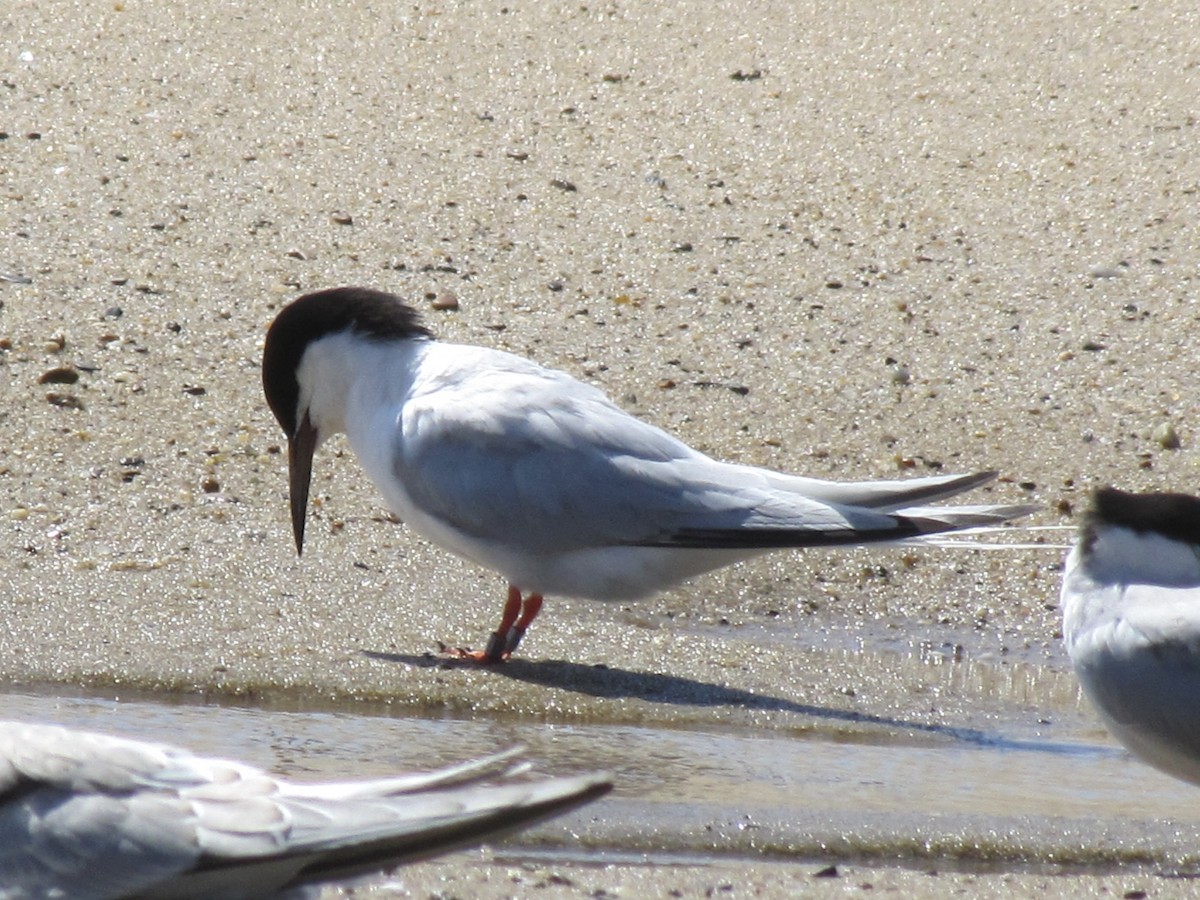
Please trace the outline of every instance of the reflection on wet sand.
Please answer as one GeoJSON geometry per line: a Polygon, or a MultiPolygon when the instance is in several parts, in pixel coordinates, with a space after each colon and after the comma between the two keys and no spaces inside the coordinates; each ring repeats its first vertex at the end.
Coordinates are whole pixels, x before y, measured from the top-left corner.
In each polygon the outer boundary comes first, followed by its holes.
{"type": "MultiPolygon", "coordinates": [[[[837,708],[678,676],[553,660],[517,660],[487,671],[486,677],[536,686],[548,695],[581,693],[609,704],[609,720],[478,712],[469,715],[355,702],[294,701],[260,709],[232,703],[192,704],[148,695],[122,701],[86,693],[64,699],[30,693],[4,696],[5,713],[177,742],[184,733],[197,751],[233,755],[304,778],[349,771],[365,776],[402,766],[427,767],[506,744],[521,743],[550,771],[608,767],[618,779],[614,797],[561,824],[549,824],[504,846],[510,858],[584,856],[590,859],[716,859],[750,855],[797,859],[896,860],[985,869],[1003,864],[1105,870],[1134,860],[1175,870],[1200,865],[1200,806],[1170,780],[1136,764],[1085,716],[1075,712],[1064,674],[1026,664],[931,660],[916,654],[857,653],[858,666],[906,664],[970,682],[970,690],[1004,691],[1011,706],[1045,711],[1035,728],[1022,715],[995,716],[993,728],[969,727],[837,708]],[[732,707],[769,713],[770,727],[702,726],[688,716],[671,724],[660,715],[637,721],[641,705],[714,711],[732,707]]],[[[444,678],[465,678],[459,663],[434,657],[364,651],[376,661],[442,671],[444,678]]]]}
{"type": "MultiPolygon", "coordinates": [[[[816,721],[787,730],[815,733],[815,737],[837,735],[847,741],[890,744],[925,743],[932,737],[1008,750],[1031,750],[1072,754],[1086,752],[1076,745],[1045,740],[1022,740],[974,728],[924,722],[810,704],[673,675],[626,670],[611,665],[591,666],[564,660],[515,660],[486,670],[495,676],[548,688],[581,693],[595,698],[632,699],[677,706],[734,708],[789,713],[816,721]],[[846,730],[845,726],[863,726],[846,730]]],[[[460,659],[363,651],[368,658],[416,667],[478,670],[478,664],[460,659]]]]}

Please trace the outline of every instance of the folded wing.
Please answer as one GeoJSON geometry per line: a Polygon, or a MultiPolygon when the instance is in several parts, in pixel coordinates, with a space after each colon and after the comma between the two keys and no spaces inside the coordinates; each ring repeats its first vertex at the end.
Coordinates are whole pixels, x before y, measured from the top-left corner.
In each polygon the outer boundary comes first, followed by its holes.
{"type": "Polygon", "coordinates": [[[300,887],[344,879],[481,842],[595,799],[611,789],[610,779],[599,775],[529,781],[518,781],[506,755],[422,775],[306,786],[290,783],[236,762],[200,758],[178,749],[48,726],[0,722],[0,899],[62,895],[77,898],[208,896],[259,898],[300,887]]]}

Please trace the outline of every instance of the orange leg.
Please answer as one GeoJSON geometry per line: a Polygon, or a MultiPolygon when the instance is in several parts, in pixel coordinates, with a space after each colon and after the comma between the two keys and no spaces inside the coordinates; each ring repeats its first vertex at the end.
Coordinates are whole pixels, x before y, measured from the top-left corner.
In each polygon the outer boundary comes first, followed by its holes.
{"type": "Polygon", "coordinates": [[[543,604],[543,596],[538,593],[531,593],[525,598],[520,617],[517,622],[507,630],[504,649],[504,658],[508,658],[516,649],[529,626],[539,613],[543,604]]]}
{"type": "Polygon", "coordinates": [[[535,592],[523,599],[519,588],[510,584],[500,624],[490,636],[485,649],[481,651],[462,648],[451,648],[441,645],[442,651],[456,657],[487,664],[501,663],[508,659],[519,644],[526,630],[539,613],[543,603],[543,596],[535,592]]]}

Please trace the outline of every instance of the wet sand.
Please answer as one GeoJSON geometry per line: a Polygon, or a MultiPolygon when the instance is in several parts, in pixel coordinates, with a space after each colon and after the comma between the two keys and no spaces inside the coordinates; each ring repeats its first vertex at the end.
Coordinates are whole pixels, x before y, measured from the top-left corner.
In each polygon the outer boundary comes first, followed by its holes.
{"type": "MultiPolygon", "coordinates": [[[[816,729],[867,742],[949,727],[1043,739],[1108,744],[1075,693],[1059,644],[1058,553],[880,549],[769,556],[636,605],[552,600],[506,673],[441,667],[430,655],[437,643],[482,643],[500,610],[501,580],[428,546],[393,523],[341,439],[318,455],[306,557],[296,560],[287,519],[282,437],[261,398],[258,365],[264,329],[282,303],[307,290],[354,282],[397,291],[422,308],[439,336],[521,352],[599,385],[625,406],[716,456],[829,478],[852,479],[997,468],[1001,477],[977,501],[1039,503],[1035,524],[1070,524],[1092,485],[1193,490],[1196,475],[1194,293],[1198,250],[1195,98],[1200,92],[1200,14],[1169,5],[973,11],[954,4],[660,4],[643,12],[618,5],[221,4],[202,0],[182,14],[151,4],[10,3],[1,14],[0,375],[7,386],[1,410],[0,675],[8,684],[146,691],[411,714],[805,735],[816,729]]],[[[728,883],[780,894],[813,869],[730,861],[711,867],[570,869],[571,884],[539,888],[469,859],[401,873],[412,894],[576,896],[599,887],[635,896],[728,883]]],[[[802,888],[1039,893],[1044,875],[858,871],[802,888]]],[[[1055,893],[1175,889],[1140,873],[1052,878],[1055,893]]]]}

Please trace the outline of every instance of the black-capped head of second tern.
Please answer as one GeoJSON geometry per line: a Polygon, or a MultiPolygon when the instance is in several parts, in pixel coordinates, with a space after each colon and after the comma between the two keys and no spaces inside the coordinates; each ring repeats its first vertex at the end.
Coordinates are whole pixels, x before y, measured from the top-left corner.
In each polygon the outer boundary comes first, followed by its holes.
{"type": "Polygon", "coordinates": [[[427,539],[506,576],[510,586],[501,621],[484,651],[452,651],[484,662],[507,659],[540,609],[545,593],[602,600],[634,600],[714,569],[775,549],[918,540],[945,531],[997,524],[1030,511],[1028,506],[929,506],[935,501],[978,487],[995,476],[991,472],[878,482],[834,483],[714,460],[620,409],[597,389],[524,358],[493,349],[435,341],[413,310],[391,294],[360,288],[340,288],[305,295],[280,311],[266,337],[262,372],[267,401],[289,439],[290,498],[296,546],[300,548],[313,451],[332,434],[344,431],[361,464],[399,518],[427,539]]]}
{"type": "Polygon", "coordinates": [[[354,879],[395,866],[481,843],[582,805],[609,792],[611,781],[603,775],[542,779],[522,777],[511,752],[442,770],[379,779],[313,784],[289,782],[242,763],[194,756],[179,748],[47,725],[0,721],[0,897],[95,899],[144,897],[203,897],[246,898],[317,896],[318,885],[354,879]]]}
{"type": "Polygon", "coordinates": [[[1200,785],[1200,498],[1178,493],[1129,493],[1106,487],[1096,491],[1064,568],[1061,596],[1064,642],[1084,691],[1116,738],[1143,761],[1180,778],[1200,785]]]}

